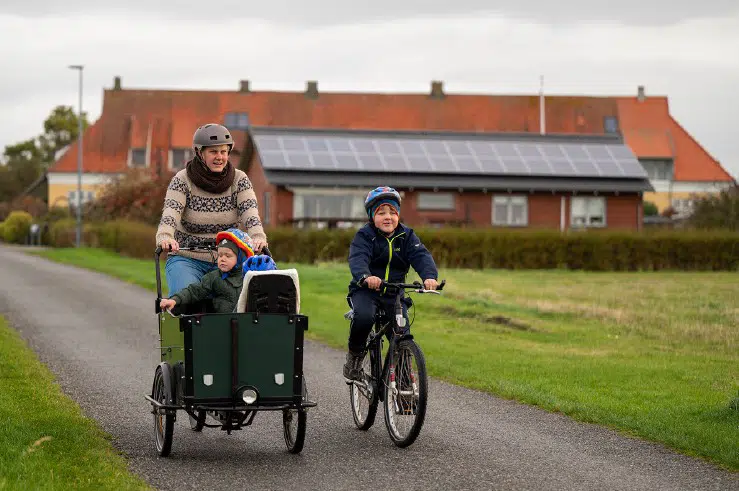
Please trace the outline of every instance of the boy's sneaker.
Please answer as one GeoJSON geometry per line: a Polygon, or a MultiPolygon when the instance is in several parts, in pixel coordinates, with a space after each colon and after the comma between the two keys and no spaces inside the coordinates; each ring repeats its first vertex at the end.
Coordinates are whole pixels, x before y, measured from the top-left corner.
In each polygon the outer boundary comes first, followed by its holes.
{"type": "Polygon", "coordinates": [[[343,375],[346,379],[353,380],[361,380],[361,368],[364,356],[364,352],[357,353],[349,351],[346,356],[346,362],[343,368],[343,375]]]}

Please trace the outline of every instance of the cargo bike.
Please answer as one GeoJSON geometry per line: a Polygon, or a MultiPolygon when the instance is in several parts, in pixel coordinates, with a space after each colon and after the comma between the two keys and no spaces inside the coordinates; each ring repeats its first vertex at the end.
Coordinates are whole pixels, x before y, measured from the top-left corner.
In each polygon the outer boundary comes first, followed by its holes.
{"type": "MultiPolygon", "coordinates": [[[[229,434],[252,424],[257,413],[264,411],[281,411],[285,444],[289,453],[300,453],[304,445],[308,409],[317,405],[308,399],[303,368],[304,331],[308,329],[308,317],[299,314],[299,282],[296,270],[248,271],[235,313],[214,313],[210,301],[162,311],[159,306],[162,295],[161,277],[159,260],[163,248],[157,247],[154,257],[156,270],[157,296],[155,309],[158,319],[161,360],[155,371],[151,394],[144,396],[152,405],[156,450],[161,457],[171,453],[175,420],[179,410],[187,413],[192,431],[200,432],[205,428],[219,428],[229,434]]],[[[216,252],[215,242],[195,247],[182,247],[183,250],[216,252]]]]}

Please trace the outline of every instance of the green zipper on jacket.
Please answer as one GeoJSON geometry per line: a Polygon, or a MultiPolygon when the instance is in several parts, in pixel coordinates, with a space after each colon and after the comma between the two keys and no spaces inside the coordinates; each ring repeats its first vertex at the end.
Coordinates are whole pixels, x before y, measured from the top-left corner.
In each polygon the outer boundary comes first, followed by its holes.
{"type": "MultiPolygon", "coordinates": [[[[391,239],[385,238],[388,243],[389,247],[389,257],[388,262],[386,267],[386,271],[384,281],[388,282],[389,276],[389,271],[392,258],[393,254],[393,249],[392,244],[395,239],[403,235],[405,235],[405,231],[396,236],[391,239]]],[[[383,292],[384,294],[384,289],[383,292]]]]}

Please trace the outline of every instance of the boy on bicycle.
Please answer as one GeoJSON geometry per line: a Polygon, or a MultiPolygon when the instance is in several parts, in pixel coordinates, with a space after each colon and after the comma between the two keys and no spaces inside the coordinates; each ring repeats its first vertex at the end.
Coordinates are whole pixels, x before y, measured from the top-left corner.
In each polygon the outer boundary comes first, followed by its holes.
{"type": "MultiPolygon", "coordinates": [[[[374,324],[377,309],[380,305],[387,312],[394,312],[394,297],[381,290],[381,282],[404,282],[411,266],[423,280],[424,288],[434,291],[437,287],[438,271],[432,255],[415,234],[413,230],[399,222],[401,197],[395,189],[386,186],[376,188],[369,192],[364,204],[370,222],[358,230],[350,246],[348,261],[352,277],[347,298],[353,311],[346,360],[343,370],[344,378],[358,380],[365,351],[365,343],[374,324]]],[[[407,305],[402,308],[407,317],[407,305]]]]}

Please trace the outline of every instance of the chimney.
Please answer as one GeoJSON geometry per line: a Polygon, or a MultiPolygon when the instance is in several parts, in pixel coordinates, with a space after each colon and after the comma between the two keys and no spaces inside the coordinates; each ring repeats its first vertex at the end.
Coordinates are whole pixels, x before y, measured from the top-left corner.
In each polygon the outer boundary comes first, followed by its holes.
{"type": "Polygon", "coordinates": [[[432,81],[431,86],[431,92],[430,94],[431,98],[442,99],[446,96],[443,91],[443,81],[432,81]]]}
{"type": "Polygon", "coordinates": [[[113,90],[121,90],[121,77],[119,76],[115,76],[114,79],[114,83],[113,90]]]}
{"type": "Polygon", "coordinates": [[[646,98],[645,93],[645,88],[643,85],[639,85],[638,88],[637,98],[639,101],[640,102],[644,102],[645,98],[646,98]]]}
{"type": "Polygon", "coordinates": [[[249,93],[250,91],[250,84],[249,80],[241,80],[240,82],[239,91],[243,93],[249,93]]]}
{"type": "Polygon", "coordinates": [[[306,89],[305,96],[310,99],[316,99],[319,97],[318,86],[318,82],[316,81],[308,81],[306,85],[306,89]]]}

